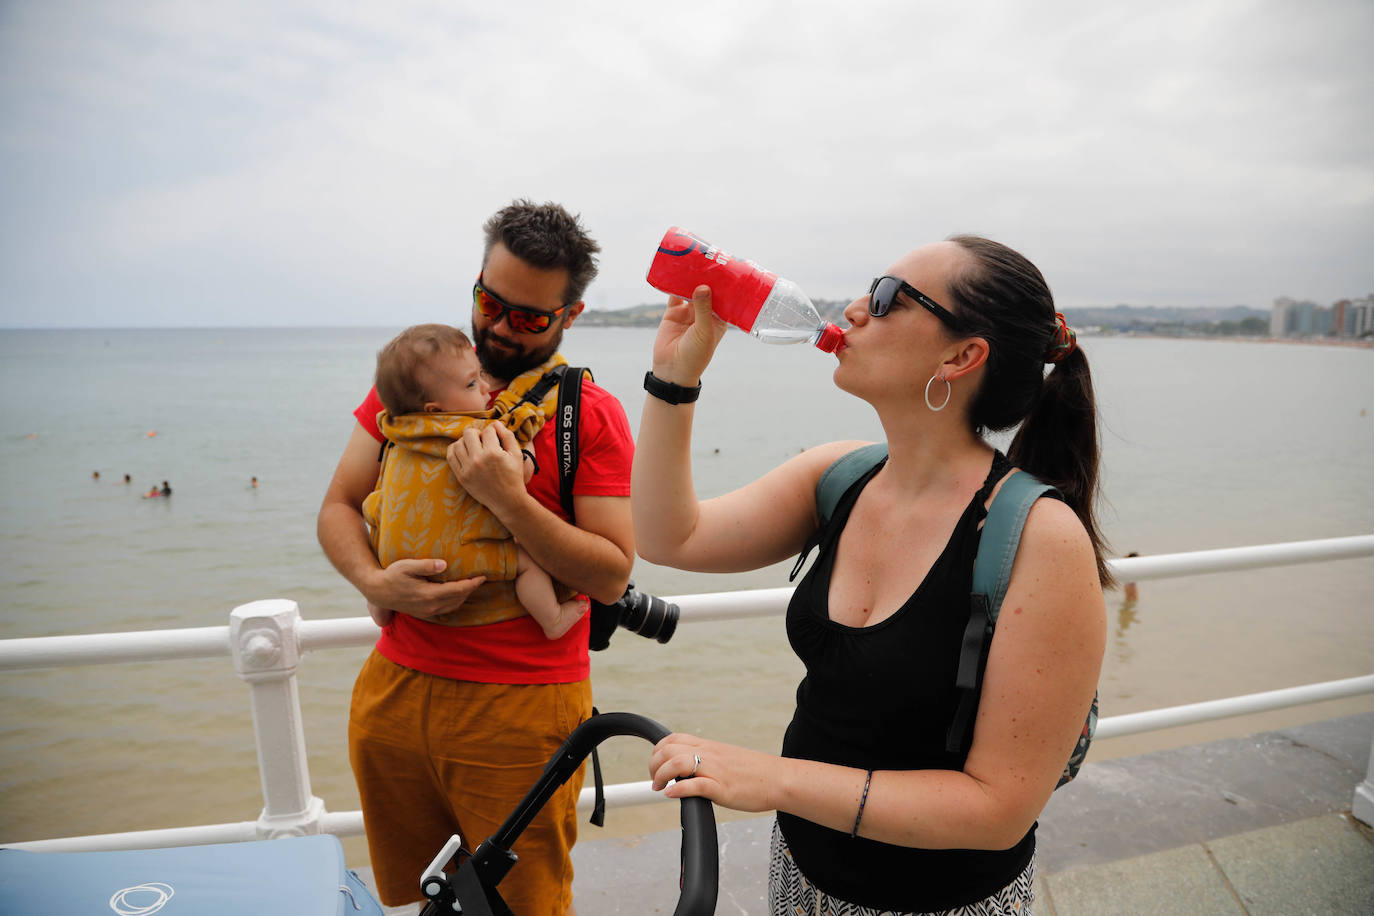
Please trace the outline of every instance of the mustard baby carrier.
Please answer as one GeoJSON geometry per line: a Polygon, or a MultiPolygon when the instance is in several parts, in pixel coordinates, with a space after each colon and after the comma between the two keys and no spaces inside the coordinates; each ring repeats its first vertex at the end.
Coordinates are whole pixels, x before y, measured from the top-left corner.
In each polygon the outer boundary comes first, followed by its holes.
{"type": "MultiPolygon", "coordinates": [[[[541,383],[549,371],[567,362],[557,353],[545,363],[516,377],[486,411],[455,413],[414,413],[392,418],[384,411],[378,415],[378,426],[386,439],[377,486],[363,503],[363,515],[369,527],[372,548],[383,568],[398,559],[443,558],[448,566],[435,578],[442,581],[481,575],[487,578],[456,611],[433,618],[434,622],[452,626],[482,625],[512,619],[526,613],[515,595],[516,545],[510,532],[491,511],[474,499],[459,485],[446,460],[447,447],[468,428],[480,430],[499,419],[512,432],[523,450],[557,408],[558,385],[541,383]]],[[[555,582],[559,601],[569,600],[575,592],[555,582]]]]}

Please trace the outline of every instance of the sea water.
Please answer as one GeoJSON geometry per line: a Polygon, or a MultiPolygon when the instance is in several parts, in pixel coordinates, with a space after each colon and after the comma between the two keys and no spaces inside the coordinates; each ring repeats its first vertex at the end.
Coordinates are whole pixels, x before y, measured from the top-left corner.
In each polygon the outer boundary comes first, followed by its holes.
{"type": "MultiPolygon", "coordinates": [[[[326,562],[315,540],[315,513],[370,379],[376,350],[399,329],[0,331],[0,378],[7,396],[0,426],[0,584],[4,595],[0,638],[225,625],[233,606],[270,596],[295,599],[308,619],[362,615],[362,601],[326,562]],[[174,490],[171,499],[141,497],[165,479],[174,490]]],[[[1374,533],[1374,350],[1273,343],[1086,337],[1103,420],[1103,526],[1116,554],[1153,554],[1374,533]]],[[[0,841],[254,819],[262,805],[246,690],[227,659],[85,667],[0,674],[0,841]]],[[[1374,657],[1374,560],[1364,559],[1142,583],[1135,605],[1108,593],[1109,641],[1101,688],[1104,716],[1370,673],[1374,657]]],[[[771,751],[778,747],[800,673],[777,618],[681,626],[666,646],[620,631],[592,665],[598,706],[645,713],[669,726],[771,751]]],[[[830,383],[833,358],[809,348],[773,348],[732,330],[704,379],[693,443],[694,481],[702,498],[729,491],[812,445],[835,439],[881,439],[874,412],[830,383]]],[[[313,792],[334,812],[358,808],[344,740],[349,690],[366,648],[311,653],[300,675],[313,792]]],[[[636,430],[653,331],[578,326],[567,332],[563,352],[621,399],[636,430]]],[[[1096,758],[1374,708],[1363,698],[1094,745],[1096,758]]],[[[640,589],[664,596],[787,585],[788,563],[740,575],[689,574],[640,562],[633,573],[640,589]]],[[[605,747],[608,782],[644,780],[647,744],[619,737],[605,747]]],[[[611,830],[673,826],[671,805],[610,812],[611,830]]]]}

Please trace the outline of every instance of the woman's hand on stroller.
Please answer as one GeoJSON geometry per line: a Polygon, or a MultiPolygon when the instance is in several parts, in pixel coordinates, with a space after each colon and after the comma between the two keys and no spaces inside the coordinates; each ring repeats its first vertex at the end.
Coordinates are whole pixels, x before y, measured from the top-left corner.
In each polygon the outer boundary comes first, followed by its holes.
{"type": "Polygon", "coordinates": [[[776,756],[687,734],[672,733],[656,744],[650,758],[649,769],[653,790],[662,792],[666,798],[704,797],[715,803],[738,811],[757,812],[775,809],[773,795],[778,767],[783,761],[776,756]]]}

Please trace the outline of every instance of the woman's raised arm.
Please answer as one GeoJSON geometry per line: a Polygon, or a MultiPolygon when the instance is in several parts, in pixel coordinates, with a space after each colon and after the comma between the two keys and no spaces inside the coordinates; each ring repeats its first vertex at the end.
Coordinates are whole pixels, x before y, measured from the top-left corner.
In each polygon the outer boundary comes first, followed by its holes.
{"type": "MultiPolygon", "coordinates": [[[[833,460],[861,443],[834,443],[810,449],[746,486],[705,502],[698,502],[692,479],[690,448],[694,403],[672,404],[651,395],[645,400],[632,471],[631,500],[639,555],[652,562],[695,571],[732,572],[758,568],[796,554],[816,525],[814,489],[819,476],[833,460]]],[[[671,298],[655,339],[652,372],[660,380],[688,389],[697,386],[725,330],[725,323],[711,313],[709,287],[697,288],[692,302],[671,298]]]]}

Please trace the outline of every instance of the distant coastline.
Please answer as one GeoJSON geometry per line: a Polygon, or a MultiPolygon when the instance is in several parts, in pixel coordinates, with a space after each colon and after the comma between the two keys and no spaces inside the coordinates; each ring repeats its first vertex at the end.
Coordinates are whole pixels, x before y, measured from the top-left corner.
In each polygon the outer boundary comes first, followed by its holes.
{"type": "Polygon", "coordinates": [[[586,326],[609,327],[657,327],[666,309],[665,304],[643,304],[621,309],[585,309],[578,318],[578,323],[586,326]]]}
{"type": "Polygon", "coordinates": [[[1124,337],[1148,339],[1228,341],[1246,343],[1268,343],[1290,345],[1337,347],[1364,349],[1374,349],[1374,338],[1357,339],[1332,337],[1277,337],[1269,335],[1250,335],[1209,333],[1198,331],[1188,331],[1175,333],[1140,331],[1120,331],[1090,328],[1081,333],[1084,338],[1103,337],[1124,337]]]}
{"type": "MultiPolygon", "coordinates": [[[[1293,336],[1275,337],[1270,334],[1270,312],[1243,306],[1186,308],[1118,305],[1111,307],[1069,308],[1063,310],[1070,324],[1086,336],[1123,336],[1180,339],[1215,339],[1331,346],[1374,347],[1374,338],[1353,339],[1330,336],[1293,336]]],[[[623,309],[586,309],[577,321],[584,326],[605,327],[650,328],[658,326],[665,309],[664,304],[641,304],[623,309]]],[[[822,316],[828,321],[842,322],[842,312],[849,302],[822,300],[815,303],[822,316]]]]}

